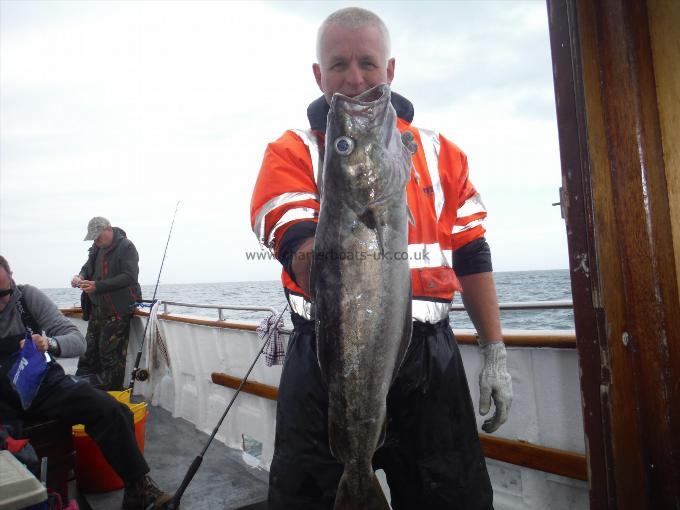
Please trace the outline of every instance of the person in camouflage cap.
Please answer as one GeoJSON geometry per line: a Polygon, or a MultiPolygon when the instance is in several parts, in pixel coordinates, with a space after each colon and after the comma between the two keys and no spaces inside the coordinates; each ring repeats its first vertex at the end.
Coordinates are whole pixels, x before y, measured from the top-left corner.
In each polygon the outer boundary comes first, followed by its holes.
{"type": "Polygon", "coordinates": [[[130,324],[136,301],[141,300],[141,289],[138,282],[139,256],[134,244],[127,237],[125,231],[117,227],[112,227],[108,219],[99,216],[91,219],[88,224],[86,241],[94,241],[89,250],[89,256],[78,275],[74,276],[71,282],[72,287],[80,287],[83,291],[83,301],[84,319],[89,321],[86,337],[87,343],[86,352],[80,357],[76,375],[100,376],[103,390],[124,390],[125,370],[130,324]]]}

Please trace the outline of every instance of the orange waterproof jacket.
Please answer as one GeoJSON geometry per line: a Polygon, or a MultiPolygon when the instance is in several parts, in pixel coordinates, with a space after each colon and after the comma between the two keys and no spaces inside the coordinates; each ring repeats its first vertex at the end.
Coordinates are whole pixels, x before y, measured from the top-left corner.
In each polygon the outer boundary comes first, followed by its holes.
{"type": "MultiPolygon", "coordinates": [[[[436,132],[416,128],[400,117],[397,122],[398,130],[412,132],[419,147],[413,157],[412,177],[407,185],[408,204],[416,224],[409,223],[409,262],[411,269],[413,302],[412,311],[414,320],[433,323],[446,318],[455,292],[462,289],[452,267],[453,252],[472,241],[483,237],[486,211],[480,197],[468,177],[467,157],[456,145],[436,132]]],[[[316,182],[323,163],[324,133],[317,130],[303,130],[289,130],[267,147],[251,201],[251,225],[261,244],[278,257],[279,244],[287,230],[297,223],[318,221],[319,197],[316,182]]],[[[283,268],[281,278],[293,312],[310,319],[310,301],[283,268]]]]}

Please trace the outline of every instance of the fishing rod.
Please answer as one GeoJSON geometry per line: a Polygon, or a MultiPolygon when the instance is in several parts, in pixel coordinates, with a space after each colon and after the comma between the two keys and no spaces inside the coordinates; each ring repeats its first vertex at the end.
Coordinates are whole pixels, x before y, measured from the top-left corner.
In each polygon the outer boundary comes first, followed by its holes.
{"type": "MultiPolygon", "coordinates": [[[[151,321],[151,314],[146,323],[135,362],[134,366],[131,372],[131,377],[129,387],[131,395],[134,390],[135,380],[146,380],[148,377],[148,370],[140,370],[139,365],[141,361],[144,343],[148,326],[151,321]]],[[[180,201],[178,201],[175,209],[166,244],[153,295],[151,302],[152,308],[156,301],[156,295],[167,251],[180,201]]]]}
{"type": "MultiPolygon", "coordinates": [[[[288,308],[288,303],[278,316],[262,346],[249,368],[213,431],[202,451],[194,460],[190,466],[179,488],[174,494],[172,499],[162,507],[166,510],[175,510],[179,508],[180,500],[189,484],[192,480],[199,468],[206,452],[237,397],[239,395],[255,365],[269,343],[273,333],[277,330],[278,325],[283,315],[288,308]]],[[[145,510],[152,510],[154,506],[152,502],[145,510]]]]}

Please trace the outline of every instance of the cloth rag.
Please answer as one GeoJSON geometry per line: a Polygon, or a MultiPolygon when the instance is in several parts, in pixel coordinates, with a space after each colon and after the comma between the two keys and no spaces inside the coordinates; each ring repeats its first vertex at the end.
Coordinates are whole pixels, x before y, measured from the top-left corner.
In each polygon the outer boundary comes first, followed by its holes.
{"type": "Polygon", "coordinates": [[[283,323],[276,314],[272,314],[261,322],[256,331],[260,340],[265,340],[269,335],[269,340],[264,350],[265,364],[269,367],[276,365],[282,365],[285,358],[285,349],[283,339],[280,333],[283,323]]]}

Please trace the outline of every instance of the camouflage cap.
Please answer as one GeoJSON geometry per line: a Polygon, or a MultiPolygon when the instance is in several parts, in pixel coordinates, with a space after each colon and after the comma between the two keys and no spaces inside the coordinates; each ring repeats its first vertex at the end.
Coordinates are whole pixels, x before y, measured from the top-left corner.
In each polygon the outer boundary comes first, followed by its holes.
{"type": "Polygon", "coordinates": [[[110,221],[103,217],[93,217],[88,224],[86,237],[83,239],[86,241],[95,240],[104,229],[112,227],[110,221]]]}

